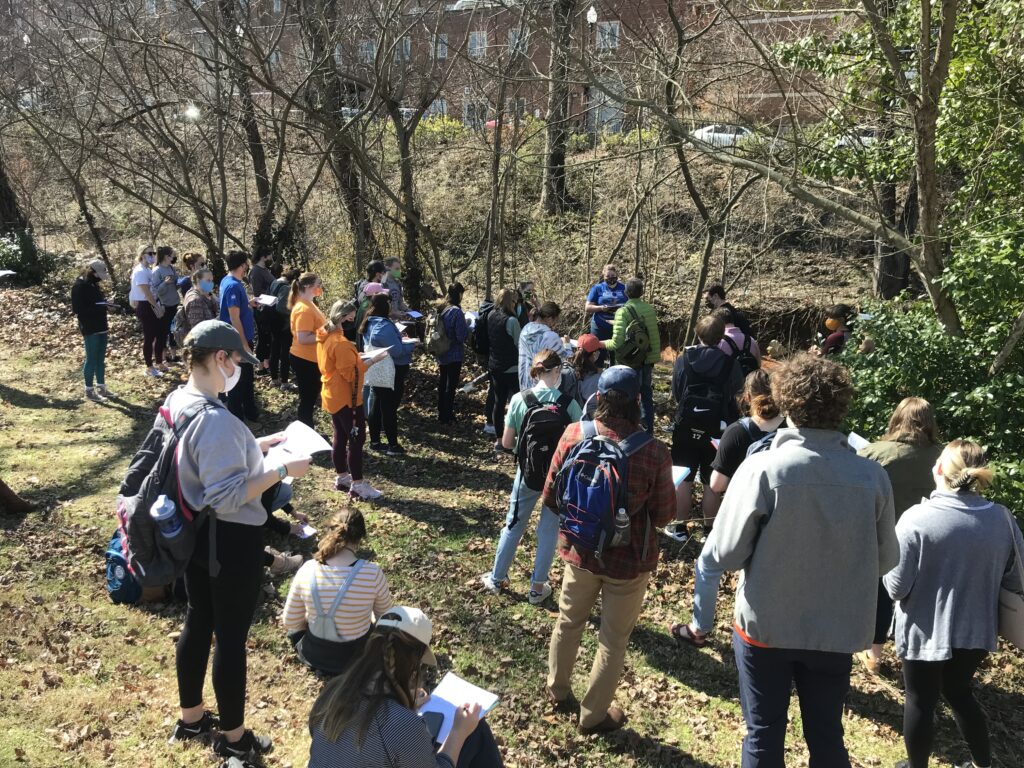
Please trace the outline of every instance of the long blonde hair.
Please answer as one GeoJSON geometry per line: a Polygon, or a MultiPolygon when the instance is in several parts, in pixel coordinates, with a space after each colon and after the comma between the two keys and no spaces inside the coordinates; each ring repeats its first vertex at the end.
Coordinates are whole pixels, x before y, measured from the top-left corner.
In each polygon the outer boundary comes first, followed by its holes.
{"type": "Polygon", "coordinates": [[[991,485],[994,474],[988,467],[982,447],[973,441],[962,439],[955,439],[946,445],[939,460],[945,484],[952,490],[983,490],[991,485]]]}
{"type": "Polygon", "coordinates": [[[300,297],[302,291],[311,287],[316,284],[320,280],[317,274],[312,272],[303,272],[297,279],[292,282],[288,299],[287,307],[293,308],[300,297]]]}
{"type": "Polygon", "coordinates": [[[149,244],[145,244],[139,247],[137,254],[137,262],[140,264],[145,264],[145,253],[149,251],[153,252],[155,259],[156,255],[156,247],[151,243],[149,244]]]}

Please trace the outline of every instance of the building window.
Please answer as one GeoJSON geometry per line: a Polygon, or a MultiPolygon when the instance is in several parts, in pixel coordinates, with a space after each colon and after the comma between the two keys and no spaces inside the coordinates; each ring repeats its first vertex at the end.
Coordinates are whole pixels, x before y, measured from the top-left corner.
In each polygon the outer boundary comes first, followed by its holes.
{"type": "Polygon", "coordinates": [[[469,57],[476,59],[480,59],[486,57],[487,41],[487,31],[475,31],[470,33],[469,40],[469,57]]]}
{"type": "Polygon", "coordinates": [[[435,58],[438,60],[444,60],[448,58],[448,35],[444,33],[436,35],[434,48],[435,52],[435,58]]]}
{"type": "Polygon", "coordinates": [[[599,51],[611,51],[615,50],[619,47],[620,35],[620,21],[604,21],[597,23],[597,30],[596,49],[599,51]]]}
{"type": "Polygon", "coordinates": [[[359,46],[359,58],[364,63],[372,63],[376,57],[376,41],[371,39],[360,41],[359,46]]]}
{"type": "Polygon", "coordinates": [[[150,15],[157,15],[157,5],[156,0],[145,0],[144,4],[146,12],[150,15]]]}
{"type": "Polygon", "coordinates": [[[487,118],[489,109],[486,102],[475,100],[474,95],[470,87],[464,88],[463,109],[463,120],[464,124],[472,128],[477,129],[483,128],[487,118]]]}
{"type": "Polygon", "coordinates": [[[411,59],[411,37],[405,36],[396,41],[394,56],[396,63],[408,63],[411,59]]]}
{"type": "Polygon", "coordinates": [[[333,56],[335,65],[338,69],[342,67],[343,59],[343,47],[341,43],[336,43],[334,50],[333,56]]]}
{"type": "Polygon", "coordinates": [[[446,100],[442,98],[438,98],[431,103],[428,109],[427,115],[431,117],[444,116],[448,115],[448,105],[446,100]]]}
{"type": "Polygon", "coordinates": [[[278,14],[282,13],[283,9],[283,0],[273,0],[273,13],[278,14]]]}
{"type": "Polygon", "coordinates": [[[518,97],[516,98],[507,100],[505,110],[507,115],[511,118],[523,118],[526,114],[526,99],[522,97],[518,97]]]}
{"type": "Polygon", "coordinates": [[[528,39],[526,30],[522,28],[513,28],[508,31],[508,48],[510,56],[526,56],[528,48],[528,39]]]}

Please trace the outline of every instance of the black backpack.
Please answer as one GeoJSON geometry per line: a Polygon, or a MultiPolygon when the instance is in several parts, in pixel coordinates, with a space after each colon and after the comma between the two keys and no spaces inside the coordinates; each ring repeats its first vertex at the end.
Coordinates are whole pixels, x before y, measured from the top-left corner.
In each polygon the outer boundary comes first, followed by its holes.
{"type": "Polygon", "coordinates": [[[535,491],[543,491],[555,449],[570,420],[568,409],[572,399],[568,394],[561,393],[556,403],[542,403],[532,391],[528,390],[522,393],[522,398],[527,408],[523,421],[517,445],[517,457],[523,483],[528,488],[535,491]]]}
{"type": "Polygon", "coordinates": [[[486,301],[481,305],[474,328],[472,339],[472,349],[478,355],[485,358],[489,355],[490,347],[487,323],[487,319],[490,313],[494,308],[494,304],[490,302],[486,301]]]}
{"type": "Polygon", "coordinates": [[[142,587],[167,585],[183,574],[194,552],[197,529],[209,518],[210,556],[210,575],[215,577],[219,573],[215,545],[215,518],[209,507],[196,511],[189,509],[182,496],[178,479],[178,449],[180,438],[194,419],[204,411],[220,407],[204,400],[185,409],[173,424],[167,406],[160,407],[159,415],[131,462],[117,497],[117,520],[123,543],[123,556],[129,571],[142,587]],[[171,539],[166,538],[150,514],[150,508],[161,494],[174,501],[181,524],[181,531],[171,539]]]}
{"type": "Polygon", "coordinates": [[[751,350],[751,337],[745,335],[742,349],[738,347],[734,341],[727,334],[722,338],[730,348],[732,357],[737,361],[742,370],[744,377],[753,371],[758,370],[761,366],[760,362],[751,350]]]}
{"type": "Polygon", "coordinates": [[[748,447],[745,455],[748,457],[753,455],[770,449],[777,434],[777,430],[765,433],[759,438],[755,439],[751,429],[753,423],[751,417],[742,417],[740,421],[746,433],[753,441],[748,447]]]}
{"type": "Polygon", "coordinates": [[[625,311],[630,315],[625,328],[624,341],[615,351],[616,362],[639,370],[646,364],[646,360],[651,348],[650,336],[646,324],[632,306],[626,305],[621,311],[625,311]]]}
{"type": "Polygon", "coordinates": [[[676,428],[682,426],[692,431],[694,438],[709,437],[720,434],[722,417],[725,411],[725,397],[724,390],[731,372],[732,359],[728,360],[717,377],[704,376],[695,372],[690,364],[690,358],[684,353],[684,371],[686,375],[686,385],[677,411],[676,428]]]}

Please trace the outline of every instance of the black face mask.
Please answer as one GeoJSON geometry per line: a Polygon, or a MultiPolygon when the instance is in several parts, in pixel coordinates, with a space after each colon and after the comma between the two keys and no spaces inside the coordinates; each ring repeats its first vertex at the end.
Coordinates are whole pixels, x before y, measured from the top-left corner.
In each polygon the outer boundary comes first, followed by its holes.
{"type": "Polygon", "coordinates": [[[101,282],[101,278],[97,275],[94,273],[89,275],[89,281],[95,284],[97,284],[101,282]]]}
{"type": "Polygon", "coordinates": [[[706,308],[712,310],[716,309],[716,307],[714,303],[709,299],[705,303],[706,308]]]}

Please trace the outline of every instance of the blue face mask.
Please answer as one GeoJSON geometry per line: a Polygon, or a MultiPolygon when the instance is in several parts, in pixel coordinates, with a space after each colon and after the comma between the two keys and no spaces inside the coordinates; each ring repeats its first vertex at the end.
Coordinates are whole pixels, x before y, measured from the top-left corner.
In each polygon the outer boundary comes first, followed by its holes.
{"type": "Polygon", "coordinates": [[[199,289],[203,292],[209,293],[212,292],[214,284],[212,280],[199,280],[199,289]]]}

